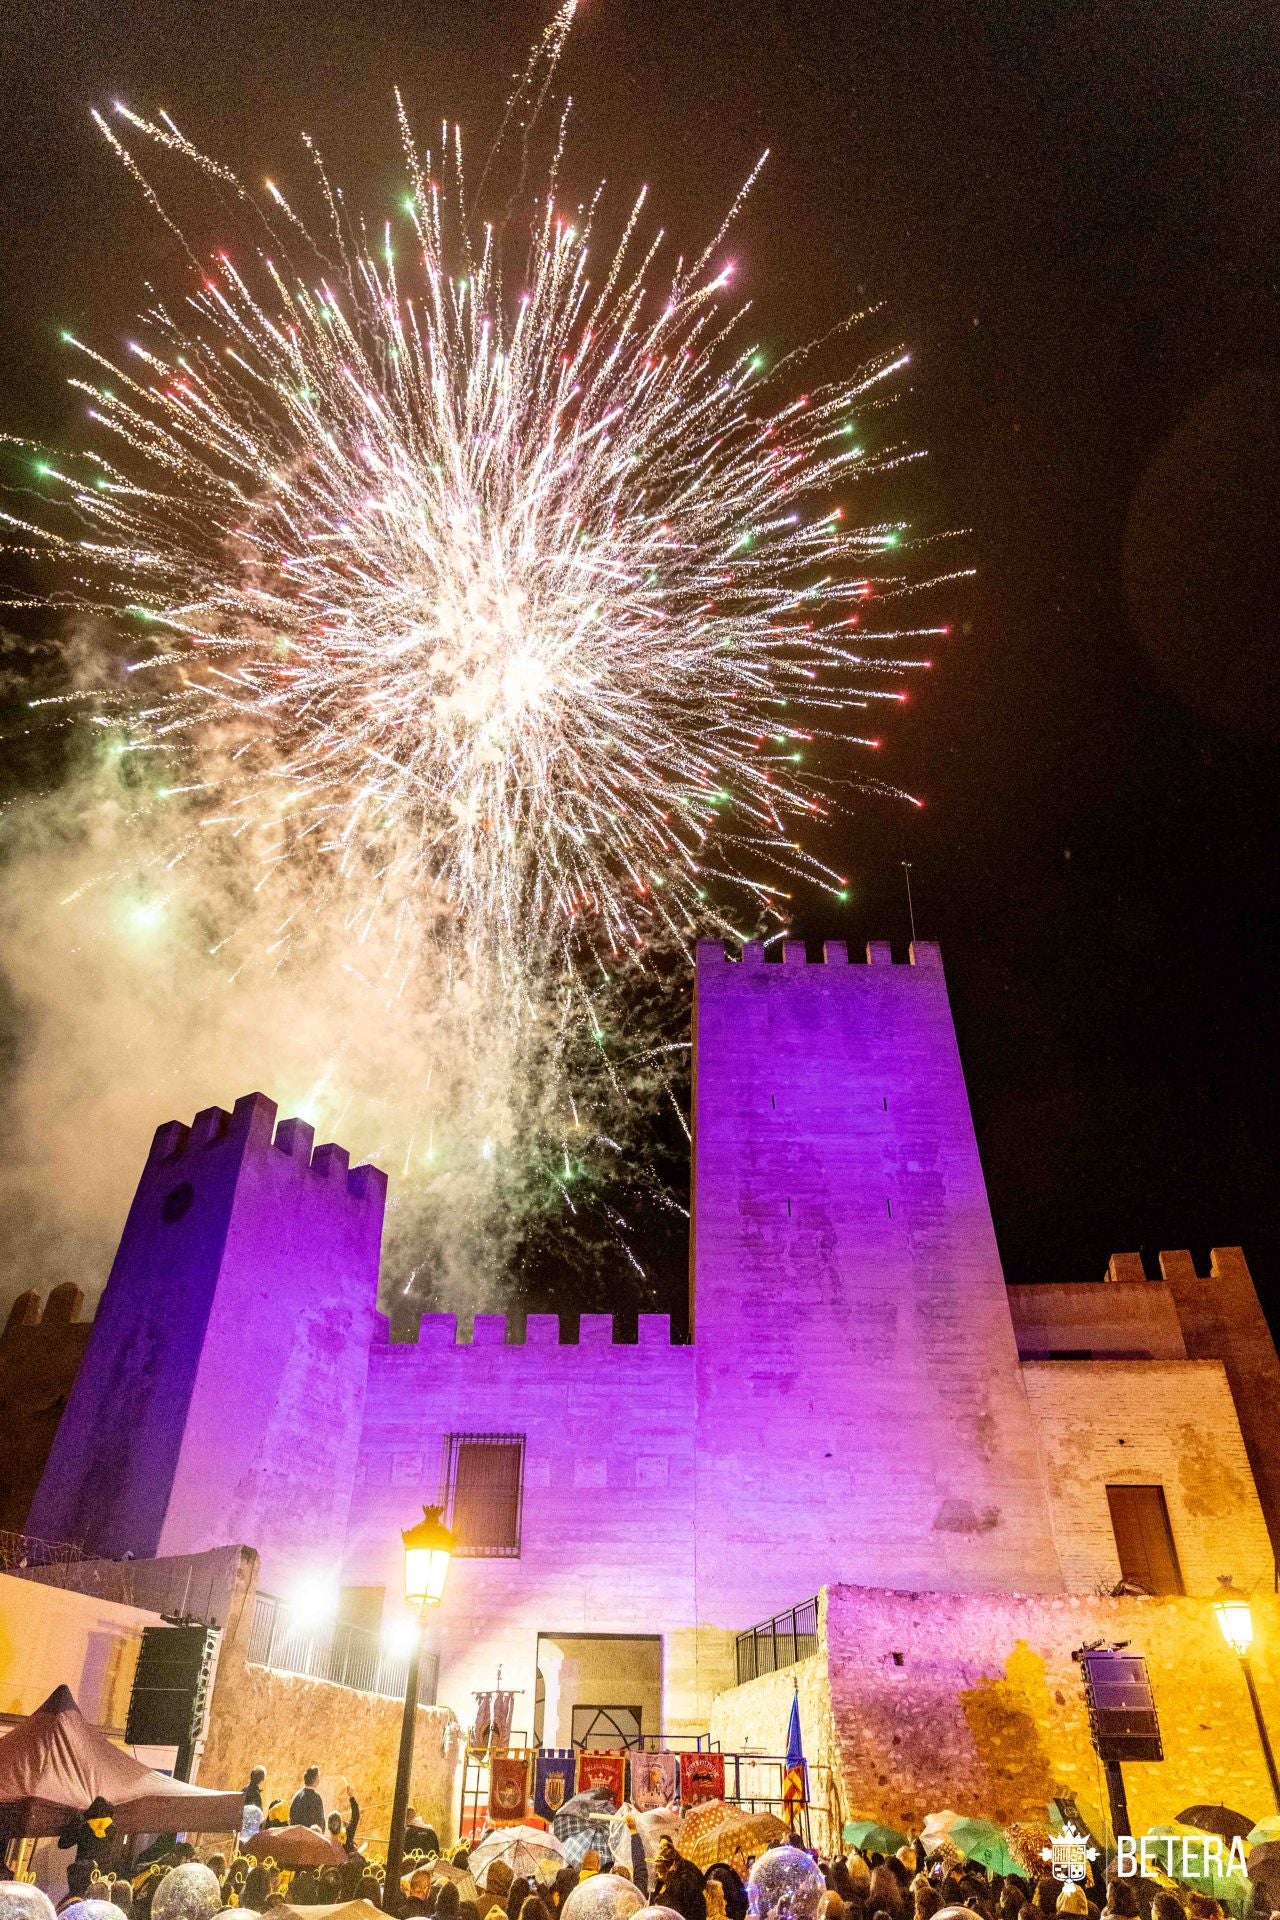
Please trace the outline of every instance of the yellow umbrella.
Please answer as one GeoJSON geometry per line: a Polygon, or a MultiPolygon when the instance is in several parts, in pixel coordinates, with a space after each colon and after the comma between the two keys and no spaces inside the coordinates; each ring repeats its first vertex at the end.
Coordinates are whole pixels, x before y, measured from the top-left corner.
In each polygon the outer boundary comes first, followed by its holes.
{"type": "Polygon", "coordinates": [[[685,1813],[676,1834],[675,1845],[678,1852],[702,1870],[721,1861],[731,1861],[735,1852],[741,1851],[745,1855],[758,1854],[786,1840],[789,1830],[780,1819],[768,1812],[753,1812],[722,1801],[708,1801],[695,1806],[685,1813]]]}

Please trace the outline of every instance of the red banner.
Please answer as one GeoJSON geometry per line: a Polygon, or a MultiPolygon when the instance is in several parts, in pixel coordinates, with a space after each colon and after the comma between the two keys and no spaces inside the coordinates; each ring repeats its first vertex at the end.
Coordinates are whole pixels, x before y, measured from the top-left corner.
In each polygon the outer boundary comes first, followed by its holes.
{"type": "Polygon", "coordinates": [[[681,1804],[686,1808],[710,1800],[723,1799],[725,1783],[725,1764],[723,1753],[695,1753],[680,1754],[680,1790],[681,1804]]]}
{"type": "Polygon", "coordinates": [[[528,1756],[524,1754],[499,1755],[495,1753],[489,1756],[489,1810],[491,1819],[496,1823],[523,1822],[527,1811],[528,1797],[528,1756]]]}
{"type": "Polygon", "coordinates": [[[608,1791],[615,1809],[620,1807],[624,1799],[626,1754],[593,1752],[584,1751],[578,1756],[576,1786],[578,1794],[600,1787],[608,1791]]]}

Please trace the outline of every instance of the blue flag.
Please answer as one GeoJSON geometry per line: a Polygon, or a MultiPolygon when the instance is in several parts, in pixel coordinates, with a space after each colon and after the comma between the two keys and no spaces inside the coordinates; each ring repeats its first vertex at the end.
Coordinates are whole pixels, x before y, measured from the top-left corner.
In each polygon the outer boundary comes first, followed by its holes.
{"type": "Polygon", "coordinates": [[[807,1804],[807,1767],[804,1754],[800,1723],[798,1689],[793,1695],[788,1734],[782,1793],[784,1816],[790,1823],[798,1810],[807,1804]]]}

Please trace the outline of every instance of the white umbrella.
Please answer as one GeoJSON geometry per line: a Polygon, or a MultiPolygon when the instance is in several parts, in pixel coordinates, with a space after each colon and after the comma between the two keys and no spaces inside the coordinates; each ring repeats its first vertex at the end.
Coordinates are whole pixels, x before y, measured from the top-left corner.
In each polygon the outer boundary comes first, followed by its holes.
{"type": "Polygon", "coordinates": [[[563,1845],[551,1832],[523,1825],[515,1825],[494,1830],[469,1855],[468,1865],[470,1873],[477,1882],[483,1882],[490,1866],[497,1861],[508,1867],[513,1876],[533,1880],[541,1862],[553,1860],[563,1865],[565,1857],[563,1845]]]}
{"type": "Polygon", "coordinates": [[[926,1853],[931,1854],[936,1851],[944,1839],[948,1838],[960,1816],[953,1811],[945,1809],[927,1816],[920,1830],[920,1837],[926,1853]]]}

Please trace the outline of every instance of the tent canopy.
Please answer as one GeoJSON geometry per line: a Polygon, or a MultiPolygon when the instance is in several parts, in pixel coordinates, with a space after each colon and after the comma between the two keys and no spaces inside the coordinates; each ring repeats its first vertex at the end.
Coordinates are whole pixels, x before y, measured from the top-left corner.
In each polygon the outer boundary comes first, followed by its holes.
{"type": "Polygon", "coordinates": [[[237,1831],[241,1820],[244,1793],[209,1790],[156,1773],[118,1747],[84,1720],[69,1688],[60,1685],[44,1704],[0,1740],[0,1840],[56,1835],[100,1796],[113,1805],[116,1827],[123,1833],[237,1831]]]}

